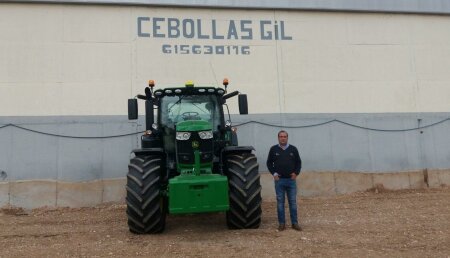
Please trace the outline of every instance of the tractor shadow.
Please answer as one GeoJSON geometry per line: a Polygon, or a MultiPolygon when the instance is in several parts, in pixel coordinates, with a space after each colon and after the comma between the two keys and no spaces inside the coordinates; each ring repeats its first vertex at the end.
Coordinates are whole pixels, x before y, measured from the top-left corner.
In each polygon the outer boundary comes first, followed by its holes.
{"type": "Polygon", "coordinates": [[[193,232],[193,233],[197,232],[199,233],[210,232],[227,231],[228,229],[226,222],[226,216],[224,212],[219,213],[212,213],[190,214],[172,215],[168,215],[166,219],[166,226],[165,233],[193,232]]]}

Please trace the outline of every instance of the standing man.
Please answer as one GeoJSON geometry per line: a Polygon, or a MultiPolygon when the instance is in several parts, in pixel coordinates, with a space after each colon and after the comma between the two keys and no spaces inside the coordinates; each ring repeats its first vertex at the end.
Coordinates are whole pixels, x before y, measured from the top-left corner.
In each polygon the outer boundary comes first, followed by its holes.
{"type": "Polygon", "coordinates": [[[279,225],[278,230],[281,231],[285,230],[286,226],[285,219],[285,197],[287,194],[292,228],[301,232],[302,229],[298,223],[297,212],[297,202],[296,204],[297,190],[296,179],[300,172],[302,163],[298,150],[295,146],[288,144],[288,134],[285,130],[278,131],[278,140],[279,144],[272,146],[269,152],[267,162],[267,166],[274,179],[277,202],[277,213],[279,225]]]}

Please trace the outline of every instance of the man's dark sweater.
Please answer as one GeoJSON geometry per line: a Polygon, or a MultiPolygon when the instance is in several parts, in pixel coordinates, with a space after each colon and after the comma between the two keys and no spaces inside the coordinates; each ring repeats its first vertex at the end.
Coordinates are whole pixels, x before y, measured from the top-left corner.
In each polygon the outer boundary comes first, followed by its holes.
{"type": "Polygon", "coordinates": [[[271,174],[277,173],[281,178],[290,178],[291,176],[290,174],[294,172],[297,176],[299,174],[301,169],[302,163],[299,153],[296,147],[290,144],[284,151],[279,145],[275,145],[271,147],[269,152],[267,162],[267,166],[271,174]]]}

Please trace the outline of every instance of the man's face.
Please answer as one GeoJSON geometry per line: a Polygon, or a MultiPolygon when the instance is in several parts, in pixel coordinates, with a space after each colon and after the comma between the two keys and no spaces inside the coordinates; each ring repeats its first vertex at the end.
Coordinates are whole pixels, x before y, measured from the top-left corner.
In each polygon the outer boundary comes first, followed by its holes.
{"type": "Polygon", "coordinates": [[[279,134],[278,137],[279,144],[283,146],[287,144],[288,140],[288,136],[287,134],[282,132],[282,133],[279,134]]]}

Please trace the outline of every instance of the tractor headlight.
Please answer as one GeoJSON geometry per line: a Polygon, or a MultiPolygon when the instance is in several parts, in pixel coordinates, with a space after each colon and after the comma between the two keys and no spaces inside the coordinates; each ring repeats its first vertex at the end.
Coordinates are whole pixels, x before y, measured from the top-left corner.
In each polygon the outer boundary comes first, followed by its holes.
{"type": "Polygon", "coordinates": [[[179,140],[188,140],[190,138],[191,134],[190,132],[176,132],[176,139],[179,140]]]}
{"type": "Polygon", "coordinates": [[[211,131],[202,131],[198,132],[200,138],[203,139],[209,139],[213,138],[213,132],[211,131]]]}

